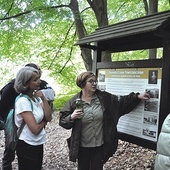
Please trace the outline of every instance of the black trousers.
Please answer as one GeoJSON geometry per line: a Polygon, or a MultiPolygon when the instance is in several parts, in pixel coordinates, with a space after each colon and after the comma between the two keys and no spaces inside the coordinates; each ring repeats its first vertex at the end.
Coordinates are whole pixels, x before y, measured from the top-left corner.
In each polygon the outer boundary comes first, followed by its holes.
{"type": "Polygon", "coordinates": [[[41,170],[42,166],[43,154],[43,145],[40,145],[36,146],[30,145],[21,140],[19,140],[17,144],[16,152],[18,157],[18,162],[19,170],[41,170]]]}
{"type": "Polygon", "coordinates": [[[14,151],[10,149],[5,146],[5,149],[4,154],[2,160],[2,170],[12,170],[12,162],[14,161],[15,157],[15,151],[14,151]]]}
{"type": "Polygon", "coordinates": [[[99,147],[94,147],[90,148],[84,147],[80,147],[79,151],[78,160],[78,170],[103,170],[103,147],[101,146],[99,147]]]}
{"type": "MultiPolygon", "coordinates": [[[[15,157],[15,151],[12,150],[6,147],[6,138],[5,139],[5,148],[2,160],[2,170],[12,170],[12,162],[14,161],[15,157]]],[[[4,133],[6,137],[6,132],[6,131],[4,128],[4,133]]]]}

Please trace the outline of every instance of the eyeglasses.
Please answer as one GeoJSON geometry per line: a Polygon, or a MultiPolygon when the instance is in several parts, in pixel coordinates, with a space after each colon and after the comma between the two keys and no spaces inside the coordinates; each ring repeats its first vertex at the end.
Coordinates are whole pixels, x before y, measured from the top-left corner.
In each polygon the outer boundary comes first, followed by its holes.
{"type": "Polygon", "coordinates": [[[93,85],[94,83],[97,84],[99,82],[96,80],[90,79],[92,80],[86,81],[93,85]]]}

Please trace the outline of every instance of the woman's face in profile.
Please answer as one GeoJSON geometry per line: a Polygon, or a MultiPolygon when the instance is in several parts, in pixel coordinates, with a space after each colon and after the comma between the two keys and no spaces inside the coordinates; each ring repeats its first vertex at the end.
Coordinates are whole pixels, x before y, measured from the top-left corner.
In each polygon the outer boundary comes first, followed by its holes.
{"type": "Polygon", "coordinates": [[[40,79],[40,75],[38,73],[34,72],[32,75],[31,79],[27,86],[30,87],[28,88],[34,91],[35,90],[39,90],[40,88],[40,83],[41,83],[40,79]]]}

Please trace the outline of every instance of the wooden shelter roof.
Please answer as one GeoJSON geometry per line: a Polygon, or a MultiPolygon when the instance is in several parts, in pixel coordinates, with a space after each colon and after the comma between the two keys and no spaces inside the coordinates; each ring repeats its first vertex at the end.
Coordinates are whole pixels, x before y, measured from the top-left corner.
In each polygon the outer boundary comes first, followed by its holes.
{"type": "Polygon", "coordinates": [[[119,23],[111,25],[98,28],[92,33],[81,39],[76,43],[76,45],[80,45],[82,47],[94,49],[98,47],[100,50],[105,51],[105,50],[113,52],[127,51],[132,50],[147,49],[154,48],[158,48],[163,46],[163,39],[170,39],[170,10],[168,11],[162,12],[150,15],[135,19],[126,21],[119,23]]]}

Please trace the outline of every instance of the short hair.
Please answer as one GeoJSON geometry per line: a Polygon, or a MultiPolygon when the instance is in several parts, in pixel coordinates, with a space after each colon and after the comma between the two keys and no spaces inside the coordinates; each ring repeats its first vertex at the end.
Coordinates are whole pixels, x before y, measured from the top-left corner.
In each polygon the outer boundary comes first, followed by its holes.
{"type": "Polygon", "coordinates": [[[40,68],[37,64],[33,63],[29,63],[24,66],[27,66],[32,67],[38,70],[41,77],[42,72],[40,68]]]}
{"type": "Polygon", "coordinates": [[[83,88],[86,84],[86,80],[90,78],[91,77],[95,76],[96,78],[96,76],[93,72],[89,71],[85,72],[83,72],[77,76],[76,83],[78,87],[83,88]]]}
{"type": "Polygon", "coordinates": [[[14,89],[15,89],[17,93],[21,93],[26,94],[28,92],[29,88],[26,87],[26,84],[30,82],[31,79],[34,72],[37,72],[35,73],[39,74],[39,71],[36,69],[32,67],[24,66],[26,67],[21,68],[17,73],[14,85],[14,89]]]}

